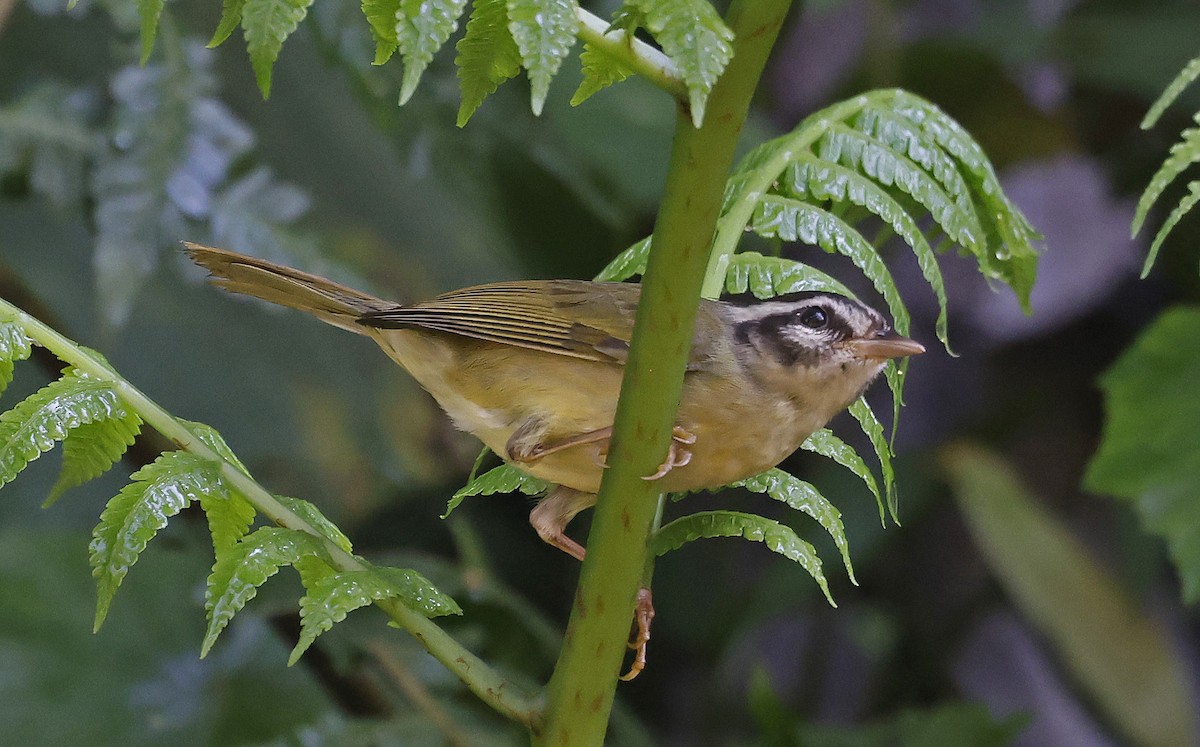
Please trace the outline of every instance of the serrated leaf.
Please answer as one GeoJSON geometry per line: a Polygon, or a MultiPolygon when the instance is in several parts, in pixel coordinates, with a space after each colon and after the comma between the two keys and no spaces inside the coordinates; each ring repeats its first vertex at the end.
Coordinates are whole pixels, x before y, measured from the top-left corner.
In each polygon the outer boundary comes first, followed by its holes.
{"type": "Polygon", "coordinates": [[[447,509],[441,518],[445,519],[469,496],[517,492],[529,495],[539,495],[546,492],[550,487],[549,483],[522,472],[511,465],[506,464],[495,468],[474,479],[454,494],[448,503],[447,509]]]}
{"type": "Polygon", "coordinates": [[[401,7],[401,0],[362,0],[361,5],[362,12],[368,21],[376,46],[376,51],[372,65],[382,65],[388,61],[398,48],[398,20],[401,7]]]}
{"type": "Polygon", "coordinates": [[[507,0],[508,27],[519,51],[522,62],[527,71],[531,86],[531,104],[534,115],[540,115],[551,81],[575,42],[578,26],[575,0],[507,0]]]}
{"type": "Polygon", "coordinates": [[[372,567],[366,570],[341,572],[327,575],[307,590],[300,603],[301,631],[298,641],[289,658],[289,666],[295,663],[320,634],[328,630],[354,610],[382,600],[395,599],[427,617],[461,613],[461,608],[450,598],[438,590],[418,572],[408,569],[381,567],[372,567]]]}
{"type": "Polygon", "coordinates": [[[738,294],[749,292],[759,299],[766,299],[785,294],[810,291],[832,293],[855,299],[854,294],[844,285],[824,272],[787,258],[768,257],[756,252],[741,252],[730,257],[725,279],[725,289],[727,293],[738,294]]]}
{"type": "Polygon", "coordinates": [[[861,479],[876,499],[882,521],[884,509],[883,497],[873,474],[856,450],[827,429],[823,428],[815,432],[801,444],[801,448],[824,456],[849,470],[861,479]]]}
{"type": "Polygon", "coordinates": [[[33,345],[21,326],[14,322],[0,321],[0,395],[3,393],[12,379],[14,362],[29,358],[33,345]]]}
{"type": "Polygon", "coordinates": [[[224,42],[241,24],[243,9],[247,0],[223,0],[220,20],[212,38],[207,44],[207,48],[214,48],[224,42]]]}
{"type": "Polygon", "coordinates": [[[1200,200],[1200,181],[1193,181],[1188,184],[1188,191],[1167,217],[1157,233],[1149,251],[1143,267],[1142,274],[1143,279],[1147,276],[1163,243],[1168,235],[1182,218],[1193,209],[1200,200]]]}
{"type": "Polygon", "coordinates": [[[208,625],[201,651],[201,657],[206,656],[227,624],[257,593],[258,588],[283,566],[296,564],[303,557],[312,555],[322,557],[325,551],[320,538],[304,532],[278,527],[263,527],[243,538],[217,561],[209,577],[206,593],[206,609],[208,613],[208,625]]]}
{"type": "Polygon", "coordinates": [[[646,237],[621,252],[596,275],[595,280],[600,281],[622,281],[634,276],[644,274],[649,255],[651,243],[651,237],[646,237]]]}
{"type": "Polygon", "coordinates": [[[55,502],[67,490],[97,477],[107,471],[133,443],[140,429],[141,419],[135,411],[122,405],[113,416],[81,425],[71,430],[63,445],[63,461],[59,476],[43,506],[47,507],[55,502]]]}
{"type": "Polygon", "coordinates": [[[712,5],[706,0],[629,0],[628,4],[642,11],[644,26],[676,65],[689,93],[689,105],[694,126],[699,127],[703,122],[705,107],[709,93],[733,56],[733,34],[712,5]]]}
{"type": "Polygon", "coordinates": [[[466,0],[401,0],[395,27],[399,52],[404,62],[404,70],[399,101],[401,105],[407,102],[415,90],[424,71],[435,54],[456,30],[459,17],[462,13],[466,0]]]}
{"type": "Polygon", "coordinates": [[[1126,736],[1128,745],[1187,745],[1198,741],[1190,692],[1191,676],[1182,662],[1186,659],[1161,621],[1141,610],[1120,582],[1100,565],[1066,526],[1027,492],[1013,469],[996,456],[972,445],[958,444],[943,450],[942,458],[960,510],[980,553],[1024,619],[1033,624],[1058,652],[1071,677],[1126,736]]]}
{"type": "Polygon", "coordinates": [[[256,509],[239,491],[223,482],[221,484],[227,490],[206,492],[200,495],[200,503],[207,520],[215,556],[219,560],[225,552],[231,548],[246,535],[256,516],[256,509]]]}
{"type": "Polygon", "coordinates": [[[500,84],[518,74],[521,64],[521,54],[509,29],[507,0],[476,0],[463,37],[456,45],[457,55],[455,60],[461,93],[461,102],[457,117],[457,127],[463,127],[488,95],[494,92],[500,84]]]}
{"type": "Polygon", "coordinates": [[[1179,306],[1164,312],[1099,380],[1105,396],[1106,419],[1102,441],[1087,471],[1083,484],[1089,490],[1130,500],[1146,530],[1165,539],[1181,581],[1184,600],[1193,605],[1200,600],[1200,484],[1196,479],[1200,472],[1200,401],[1196,387],[1200,377],[1200,308],[1179,306]]]}
{"type": "Polygon", "coordinates": [[[609,86],[624,81],[634,72],[617,59],[602,52],[585,43],[580,55],[583,79],[570,101],[570,106],[578,106],[599,91],[609,86]]]}
{"type": "Polygon", "coordinates": [[[775,468],[731,484],[730,487],[741,487],[752,492],[764,494],[812,517],[829,533],[840,553],[848,575],[853,584],[857,585],[849,552],[849,547],[840,511],[820,493],[816,487],[778,468],[775,468]]]}
{"type": "Polygon", "coordinates": [[[279,495],[275,495],[276,499],[291,511],[299,516],[320,534],[347,553],[353,553],[352,544],[348,537],[313,504],[305,500],[279,495]]]}
{"type": "Polygon", "coordinates": [[[165,5],[165,0],[137,0],[137,7],[140,20],[140,42],[141,48],[140,61],[143,66],[147,63],[153,51],[158,24],[165,5]]]}
{"type": "Polygon", "coordinates": [[[786,241],[800,241],[847,257],[862,271],[886,302],[892,315],[894,329],[906,335],[910,327],[910,317],[889,270],[876,250],[850,225],[827,210],[795,199],[769,195],[762,198],[755,210],[750,226],[759,235],[770,238],[776,237],[786,241]]]}
{"type": "Polygon", "coordinates": [[[1200,57],[1196,57],[1188,63],[1163,91],[1147,112],[1140,125],[1141,129],[1149,129],[1154,125],[1165,111],[1179,96],[1186,88],[1200,76],[1200,57]]]}
{"type": "Polygon", "coordinates": [[[264,98],[269,98],[271,87],[273,66],[278,57],[284,42],[298,27],[307,14],[307,10],[314,0],[246,0],[242,7],[242,25],[248,51],[258,84],[264,98]]]}
{"type": "MultiPolygon", "coordinates": [[[[894,470],[892,463],[892,449],[884,433],[882,425],[864,397],[861,397],[849,406],[849,412],[856,420],[871,443],[880,462],[888,511],[894,523],[899,525],[898,512],[898,500],[895,487],[894,470]]],[[[884,523],[883,509],[880,505],[880,520],[884,523]]]]}
{"type": "Polygon", "coordinates": [[[725,537],[742,537],[749,540],[762,542],[771,550],[801,565],[819,585],[830,605],[836,607],[823,574],[820,560],[812,545],[800,539],[791,528],[772,520],[752,514],[730,511],[710,511],[690,514],[668,523],[655,532],[650,541],[651,550],[659,557],[697,539],[725,537]]]}
{"type": "Polygon", "coordinates": [[[99,629],[106,616],[113,597],[127,573],[150,541],[172,516],[206,493],[221,493],[225,491],[215,464],[185,452],[176,451],[163,454],[152,463],[134,473],[130,482],[106,506],[94,531],[90,547],[90,561],[98,588],[95,628],[99,629]]]}
{"type": "Polygon", "coordinates": [[[126,409],[108,382],[71,369],[62,377],[31,395],[10,410],[0,414],[0,486],[12,481],[28,464],[57,443],[67,438],[70,432],[82,426],[104,420],[126,416],[126,409]]]}

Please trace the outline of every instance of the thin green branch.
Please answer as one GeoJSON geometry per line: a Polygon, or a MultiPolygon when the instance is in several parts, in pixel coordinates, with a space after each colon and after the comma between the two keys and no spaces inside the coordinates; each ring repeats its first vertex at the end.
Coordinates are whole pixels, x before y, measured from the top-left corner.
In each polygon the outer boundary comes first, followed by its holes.
{"type": "Polygon", "coordinates": [[[713,90],[703,126],[695,129],[686,106],[679,107],[670,163],[647,266],[609,453],[609,465],[601,486],[579,584],[559,661],[549,684],[545,726],[535,732],[535,745],[602,745],[610,713],[636,595],[647,562],[649,534],[657,512],[657,486],[641,478],[653,473],[666,455],[682,387],[698,301],[735,147],[760,75],[790,6],[790,0],[734,0],[726,19],[736,38],[733,60],[713,90]]]}
{"type": "Polygon", "coordinates": [[[589,45],[620,62],[634,72],[668,93],[681,103],[688,102],[688,90],[674,62],[663,52],[620,29],[609,30],[610,24],[587,10],[577,6],[576,14],[580,24],[578,36],[589,45]]]}
{"type": "MultiPolygon", "coordinates": [[[[205,459],[221,463],[221,476],[243,494],[258,511],[279,526],[314,535],[323,541],[336,569],[340,571],[364,571],[368,566],[326,538],[306,521],[285,506],[253,479],[208,447],[172,415],[119,375],[98,357],[20,309],[0,298],[0,318],[10,318],[22,326],[29,337],[66,363],[79,370],[110,382],[120,398],[140,415],[144,421],[179,447],[205,459]]],[[[387,600],[376,603],[395,623],[415,637],[427,651],[451,671],[474,693],[498,712],[531,728],[536,724],[540,714],[535,700],[522,692],[429,619],[396,600],[387,600]]]]}

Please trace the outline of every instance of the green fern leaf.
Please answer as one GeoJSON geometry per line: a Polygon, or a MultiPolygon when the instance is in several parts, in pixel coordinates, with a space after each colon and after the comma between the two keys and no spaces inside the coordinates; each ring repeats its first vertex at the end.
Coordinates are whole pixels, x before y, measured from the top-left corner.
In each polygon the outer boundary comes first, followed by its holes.
{"type": "Polygon", "coordinates": [[[178,451],[163,454],[152,463],[134,473],[130,482],[107,504],[94,531],[90,547],[90,561],[98,587],[98,593],[95,629],[99,629],[106,616],[113,597],[127,573],[151,539],[166,525],[169,518],[206,493],[221,493],[225,491],[215,464],[187,453],[178,451]]]}
{"type": "MultiPolygon", "coordinates": [[[[987,239],[987,251],[974,252],[982,270],[986,275],[1003,281],[1014,290],[1023,308],[1029,312],[1029,296],[1036,274],[1037,252],[1032,243],[1039,237],[1016,206],[1005,196],[992,166],[982,149],[958,123],[933,104],[909,92],[897,90],[891,93],[890,105],[894,111],[918,124],[923,132],[956,159],[966,176],[974,198],[983,207],[978,211],[987,239]]],[[[966,244],[968,251],[974,248],[966,244]]]]}
{"type": "Polygon", "coordinates": [[[697,539],[724,537],[743,537],[749,540],[763,542],[770,550],[798,563],[809,573],[818,584],[831,606],[836,607],[829,590],[818,555],[812,545],[800,539],[790,527],[754,514],[729,511],[710,511],[691,514],[677,519],[661,527],[651,538],[651,549],[656,555],[661,556],[697,539]]]}
{"type": "MultiPolygon", "coordinates": [[[[1133,236],[1139,232],[1150,210],[1166,188],[1185,170],[1194,163],[1200,161],[1200,128],[1188,128],[1181,132],[1179,141],[1172,146],[1167,157],[1153,176],[1139,199],[1131,229],[1133,236]]],[[[1194,121],[1200,123],[1200,113],[1194,116],[1194,121]]]]}
{"type": "Polygon", "coordinates": [[[1193,181],[1188,184],[1189,192],[1182,197],[1180,201],[1168,216],[1157,233],[1146,258],[1142,273],[1143,279],[1148,274],[1165,239],[1177,224],[1200,200],[1200,181],[1193,181]]]}
{"type": "Polygon", "coordinates": [[[827,292],[854,298],[854,294],[840,282],[821,271],[790,259],[764,256],[756,252],[743,252],[730,257],[725,278],[725,291],[735,294],[750,292],[758,299],[767,299],[775,296],[799,292],[827,292]]]}
{"type": "Polygon", "coordinates": [[[126,417],[126,410],[109,383],[74,370],[69,370],[63,376],[17,404],[13,409],[0,414],[0,486],[12,481],[28,464],[81,426],[105,420],[126,417]]]}
{"type": "Polygon", "coordinates": [[[881,519],[884,511],[883,497],[873,474],[864,461],[854,448],[847,444],[827,429],[822,429],[815,432],[802,444],[800,448],[829,458],[850,471],[860,478],[875,497],[879,508],[881,519]]]}
{"type": "Polygon", "coordinates": [[[326,539],[349,554],[353,552],[352,544],[348,537],[313,504],[305,500],[278,495],[276,499],[294,513],[300,517],[326,539]]]}
{"type": "MultiPolygon", "coordinates": [[[[855,419],[870,441],[880,462],[888,511],[894,523],[900,524],[898,517],[898,499],[896,494],[894,470],[892,462],[892,450],[885,435],[882,425],[864,397],[861,397],[849,406],[849,412],[855,419]]],[[[880,505],[880,521],[884,523],[883,509],[880,505]]]]}
{"type": "Polygon", "coordinates": [[[0,395],[3,393],[12,379],[15,362],[26,359],[31,355],[32,343],[25,333],[23,327],[14,322],[0,321],[0,395]]]}
{"type": "Polygon", "coordinates": [[[578,106],[599,91],[609,86],[626,80],[634,72],[618,60],[596,49],[585,43],[580,57],[583,79],[570,101],[571,106],[578,106]]]}
{"type": "Polygon", "coordinates": [[[207,44],[207,48],[215,48],[221,44],[241,25],[243,9],[247,0],[223,0],[220,20],[212,38],[207,44]]]}
{"type": "Polygon", "coordinates": [[[253,505],[239,492],[222,482],[222,486],[229,489],[218,491],[211,491],[200,494],[199,498],[201,507],[206,517],[214,550],[215,557],[219,559],[246,535],[256,516],[256,511],[253,505]]]}
{"type": "Polygon", "coordinates": [[[203,423],[181,419],[176,419],[205,445],[225,461],[230,463],[243,473],[249,476],[249,471],[215,429],[208,425],[203,423]]]}
{"type": "Polygon", "coordinates": [[[664,51],[675,63],[688,90],[691,116],[696,128],[702,124],[708,95],[733,56],[733,34],[710,3],[705,0],[628,0],[628,4],[642,12],[644,26],[656,39],[664,51]]]}
{"type": "Polygon", "coordinates": [[[376,47],[375,57],[372,64],[377,66],[385,64],[396,51],[399,45],[398,36],[398,20],[401,8],[401,0],[362,0],[361,9],[368,22],[376,47]]]}
{"type": "Polygon", "coordinates": [[[552,486],[548,483],[525,473],[509,465],[505,464],[495,468],[474,479],[454,494],[441,518],[445,519],[460,505],[465,498],[478,495],[518,492],[528,495],[542,495],[552,486]]]}
{"type": "Polygon", "coordinates": [[[519,51],[523,65],[527,69],[532,91],[532,109],[535,115],[540,115],[549,89],[549,85],[575,41],[579,23],[576,15],[577,3],[573,0],[507,0],[509,29],[519,51]]]}
{"type": "Polygon", "coordinates": [[[227,624],[257,593],[258,588],[283,566],[294,565],[305,556],[325,557],[325,550],[320,538],[304,532],[278,527],[263,527],[243,538],[217,561],[209,577],[206,593],[206,609],[208,613],[208,626],[201,649],[201,657],[206,656],[227,624]]]}
{"type": "Polygon", "coordinates": [[[401,105],[407,102],[415,90],[424,71],[435,54],[457,28],[458,20],[465,6],[466,0],[401,0],[400,7],[395,26],[399,51],[404,62],[404,70],[399,101],[401,105]]]}
{"type": "MultiPolygon", "coordinates": [[[[783,186],[785,195],[801,199],[810,198],[816,201],[831,200],[835,202],[847,202],[864,208],[884,221],[914,251],[923,275],[935,294],[939,307],[939,314],[936,324],[936,334],[949,351],[947,324],[947,302],[942,275],[935,254],[916,222],[895,199],[882,188],[857,172],[836,163],[836,155],[828,153],[822,147],[821,160],[811,156],[800,155],[788,170],[788,181],[783,186]]],[[[909,333],[896,321],[896,328],[903,334],[909,333]]]]}
{"type": "Polygon", "coordinates": [[[67,490],[97,477],[107,471],[124,453],[133,442],[140,429],[141,419],[133,410],[123,407],[115,411],[113,416],[81,425],[71,430],[63,445],[63,463],[59,476],[43,506],[48,508],[67,490]]]}
{"type": "Polygon", "coordinates": [[[907,334],[910,327],[910,317],[889,270],[876,250],[850,225],[827,210],[798,200],[772,195],[762,198],[755,210],[750,226],[759,235],[769,238],[775,237],[788,241],[799,241],[819,247],[830,253],[839,253],[850,259],[867,277],[888,305],[895,329],[902,334],[907,334]]]}
{"type": "Polygon", "coordinates": [[[461,102],[457,118],[457,127],[463,127],[488,95],[492,94],[500,84],[519,74],[522,57],[509,29],[507,0],[476,0],[463,37],[456,45],[456,62],[461,94],[461,102]]]}
{"type": "Polygon", "coordinates": [[[153,51],[158,24],[165,5],[165,0],[138,0],[137,5],[140,22],[140,34],[141,52],[140,61],[143,66],[147,63],[153,51]]]}
{"type": "Polygon", "coordinates": [[[829,533],[840,553],[849,578],[857,586],[849,552],[849,547],[840,513],[813,485],[801,480],[778,468],[775,468],[730,485],[730,487],[741,487],[752,492],[764,494],[812,517],[829,533]]]}
{"type": "Polygon", "coordinates": [[[258,84],[264,98],[269,98],[271,87],[273,66],[278,57],[284,42],[297,28],[306,15],[312,0],[245,0],[242,7],[241,20],[248,51],[258,84]]]}
{"type": "Polygon", "coordinates": [[[651,237],[646,237],[621,252],[594,278],[598,281],[622,281],[634,276],[644,274],[647,261],[649,256],[651,237]]]}
{"type": "Polygon", "coordinates": [[[342,572],[327,575],[313,586],[307,587],[307,594],[300,600],[301,635],[289,658],[289,666],[295,663],[320,634],[345,618],[352,611],[378,601],[395,599],[427,617],[461,613],[461,608],[450,598],[438,590],[420,574],[413,570],[382,567],[372,567],[366,570],[342,572]]]}
{"type": "Polygon", "coordinates": [[[1165,111],[1182,93],[1186,88],[1200,76],[1200,57],[1196,57],[1188,63],[1164,90],[1148,111],[1140,125],[1142,129],[1146,130],[1154,126],[1165,111]]]}

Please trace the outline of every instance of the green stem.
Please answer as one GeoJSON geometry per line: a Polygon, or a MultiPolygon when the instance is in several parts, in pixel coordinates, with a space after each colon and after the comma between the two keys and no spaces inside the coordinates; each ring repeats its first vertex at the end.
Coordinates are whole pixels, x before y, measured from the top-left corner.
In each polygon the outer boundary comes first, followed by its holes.
{"type": "Polygon", "coordinates": [[[673,96],[677,101],[687,103],[688,91],[674,62],[660,50],[632,36],[620,29],[609,31],[610,24],[587,10],[577,7],[576,12],[580,24],[578,36],[586,43],[623,64],[635,73],[645,78],[653,84],[673,96]]]}
{"type": "Polygon", "coordinates": [[[687,108],[680,105],[664,195],[654,233],[611,442],[610,464],[601,486],[579,584],[559,661],[549,683],[545,727],[534,731],[535,745],[602,745],[621,665],[635,597],[649,553],[647,541],[658,506],[656,485],[641,478],[655,471],[666,455],[682,387],[698,301],[735,146],[761,73],[790,5],[790,0],[733,0],[726,20],[735,34],[735,56],[711,94],[703,126],[694,129],[687,108]]]}
{"type": "MultiPolygon", "coordinates": [[[[278,501],[273,495],[240,469],[225,460],[201,441],[181,422],[129,382],[121,377],[103,360],[20,309],[0,298],[0,319],[7,318],[19,324],[30,338],[79,371],[109,381],[121,400],[136,411],[144,421],[180,448],[221,465],[221,475],[250,501],[258,511],[279,526],[314,535],[324,542],[338,571],[364,571],[368,566],[327,539],[303,519],[278,501]]],[[[415,637],[431,655],[446,666],[474,693],[498,712],[532,728],[540,717],[538,705],[533,698],[523,693],[426,617],[394,599],[376,603],[395,623],[415,637]]]]}

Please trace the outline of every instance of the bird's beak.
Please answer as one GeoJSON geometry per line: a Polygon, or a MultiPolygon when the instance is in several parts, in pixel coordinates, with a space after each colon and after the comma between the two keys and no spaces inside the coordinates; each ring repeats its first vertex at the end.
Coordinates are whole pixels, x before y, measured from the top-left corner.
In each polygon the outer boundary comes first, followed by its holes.
{"type": "Polygon", "coordinates": [[[891,329],[873,338],[850,340],[843,344],[856,356],[863,358],[884,360],[921,354],[925,352],[925,347],[916,341],[898,334],[891,329]]]}

